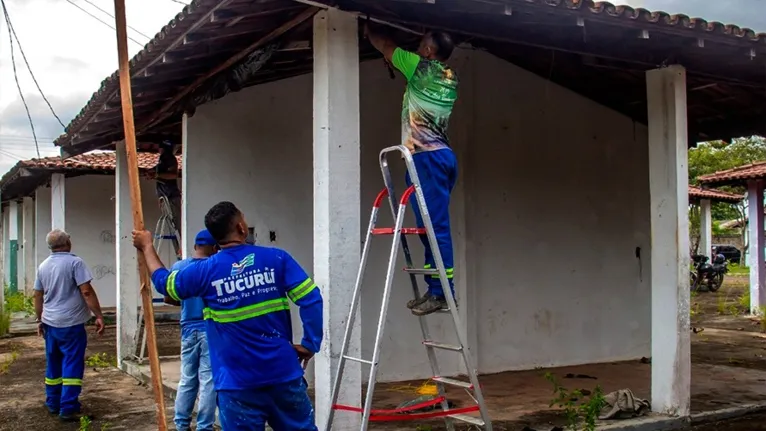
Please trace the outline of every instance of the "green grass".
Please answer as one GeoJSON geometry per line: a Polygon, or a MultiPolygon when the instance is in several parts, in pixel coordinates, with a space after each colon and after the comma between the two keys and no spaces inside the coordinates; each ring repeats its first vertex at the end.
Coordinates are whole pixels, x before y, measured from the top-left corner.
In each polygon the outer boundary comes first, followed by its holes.
{"type": "Polygon", "coordinates": [[[4,307],[0,307],[0,336],[6,335],[10,329],[10,324],[11,316],[10,312],[4,311],[4,307]]]}
{"type": "Polygon", "coordinates": [[[15,348],[11,351],[10,358],[4,361],[0,362],[0,375],[8,373],[9,370],[11,365],[17,360],[18,356],[18,352],[15,348]]]}
{"type": "Polygon", "coordinates": [[[28,316],[34,314],[34,299],[31,297],[25,297],[22,292],[11,293],[7,286],[5,289],[5,311],[10,314],[16,312],[25,312],[28,316]]]}
{"type": "Polygon", "coordinates": [[[745,266],[746,265],[741,265],[734,263],[733,263],[729,265],[728,270],[729,268],[729,273],[733,275],[748,275],[749,273],[749,267],[745,266]]]}
{"type": "Polygon", "coordinates": [[[85,362],[88,367],[104,368],[113,367],[117,367],[117,362],[116,357],[112,356],[107,353],[102,353],[98,354],[95,354],[88,357],[85,362]]]}

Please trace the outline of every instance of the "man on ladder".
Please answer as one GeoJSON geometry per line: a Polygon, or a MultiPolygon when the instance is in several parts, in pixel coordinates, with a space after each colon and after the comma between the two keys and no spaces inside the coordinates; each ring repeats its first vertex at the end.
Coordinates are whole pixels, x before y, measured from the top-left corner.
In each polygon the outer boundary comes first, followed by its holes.
{"type": "MultiPolygon", "coordinates": [[[[457,97],[458,78],[455,72],[445,63],[453,53],[454,45],[449,35],[442,32],[429,32],[422,38],[417,53],[409,52],[399,47],[389,38],[372,30],[368,23],[365,27],[365,33],[374,47],[384,55],[385,59],[404,75],[407,80],[402,109],[402,143],[412,152],[422,189],[454,298],[454,264],[449,215],[450,195],[457,179],[457,160],[448,143],[447,130],[450,115],[457,97]]],[[[447,308],[447,302],[438,275],[424,275],[429,290],[420,298],[409,301],[407,305],[415,315],[422,316],[447,308]]],[[[435,268],[434,258],[426,235],[419,235],[425,249],[425,268],[435,268]]],[[[424,224],[413,194],[412,203],[418,228],[423,228],[424,224]]],[[[409,187],[412,183],[408,174],[406,180],[409,187]]]]}
{"type": "Polygon", "coordinates": [[[179,176],[178,163],[175,154],[175,145],[170,141],[165,140],[160,145],[160,154],[158,163],[155,168],[157,197],[160,201],[160,210],[165,211],[162,202],[162,198],[166,199],[170,210],[170,217],[173,223],[173,230],[177,236],[176,241],[180,244],[181,220],[181,193],[177,181],[179,176]]]}

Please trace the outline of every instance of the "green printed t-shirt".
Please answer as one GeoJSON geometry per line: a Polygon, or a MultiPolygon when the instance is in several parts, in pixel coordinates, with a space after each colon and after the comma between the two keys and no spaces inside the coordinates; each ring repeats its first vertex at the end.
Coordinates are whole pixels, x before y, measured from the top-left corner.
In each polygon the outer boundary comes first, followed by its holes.
{"type": "Polygon", "coordinates": [[[404,95],[402,115],[402,143],[414,152],[430,151],[448,147],[447,128],[451,112],[457,97],[458,76],[450,67],[439,61],[425,59],[414,53],[406,51],[400,48],[396,48],[392,58],[393,65],[404,74],[407,80],[407,87],[404,95]]]}

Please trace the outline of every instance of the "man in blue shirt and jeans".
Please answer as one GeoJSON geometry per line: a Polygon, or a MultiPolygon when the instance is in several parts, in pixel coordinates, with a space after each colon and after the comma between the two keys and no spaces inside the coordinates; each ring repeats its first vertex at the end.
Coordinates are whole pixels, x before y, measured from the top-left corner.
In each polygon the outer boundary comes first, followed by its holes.
{"type": "MultiPolygon", "coordinates": [[[[197,431],[212,431],[215,420],[216,401],[203,313],[204,305],[202,298],[194,297],[179,301],[182,309],[181,318],[181,378],[178,385],[175,407],[175,416],[174,421],[178,431],[191,431],[191,418],[197,396],[199,392],[199,401],[197,419],[197,431]]],[[[196,264],[208,258],[217,252],[217,244],[208,230],[204,229],[195,236],[193,256],[178,262],[172,266],[171,271],[180,271],[188,266],[196,264]]],[[[178,301],[166,296],[164,302],[179,306],[178,301]]]]}
{"type": "Polygon", "coordinates": [[[289,253],[280,249],[247,244],[248,226],[242,213],[232,202],[220,202],[211,208],[205,216],[205,226],[219,245],[220,251],[212,257],[188,266],[180,271],[169,271],[165,269],[152,244],[152,234],[146,231],[133,231],[133,244],[143,252],[157,292],[179,301],[200,296],[205,304],[204,315],[221,425],[225,431],[263,431],[266,422],[276,431],[315,431],[314,410],[307,393],[307,384],[303,376],[305,365],[320,348],[323,334],[323,300],[318,287],[289,253]],[[299,344],[294,344],[289,302],[299,306],[304,335],[299,344]]]}

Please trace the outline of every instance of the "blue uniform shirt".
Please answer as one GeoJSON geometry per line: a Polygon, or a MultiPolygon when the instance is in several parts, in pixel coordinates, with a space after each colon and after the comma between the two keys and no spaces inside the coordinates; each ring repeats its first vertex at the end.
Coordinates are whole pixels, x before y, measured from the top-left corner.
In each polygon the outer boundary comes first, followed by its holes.
{"type": "MultiPolygon", "coordinates": [[[[189,336],[195,331],[205,331],[205,327],[203,315],[204,303],[201,297],[194,297],[181,301],[181,307],[182,307],[180,324],[181,328],[181,335],[184,339],[189,336]]],[[[191,264],[206,260],[198,258],[188,258],[177,262],[171,267],[171,271],[179,271],[185,268],[191,264]]]]}
{"type": "Polygon", "coordinates": [[[204,314],[214,380],[216,390],[241,390],[293,381],[304,374],[293,346],[291,320],[288,299],[299,306],[303,329],[302,346],[315,353],[319,351],[323,333],[323,307],[321,293],[311,279],[295,260],[284,250],[251,245],[240,245],[223,249],[212,257],[188,266],[178,272],[161,268],[151,275],[157,291],[180,301],[194,297],[201,297],[205,305],[204,314]]]}

